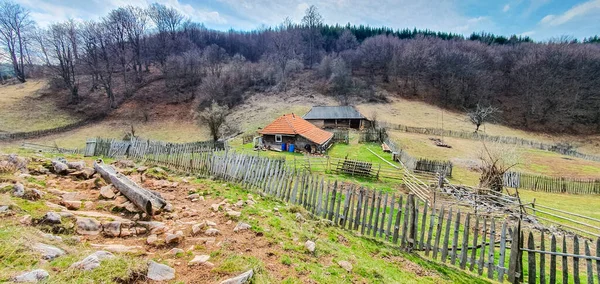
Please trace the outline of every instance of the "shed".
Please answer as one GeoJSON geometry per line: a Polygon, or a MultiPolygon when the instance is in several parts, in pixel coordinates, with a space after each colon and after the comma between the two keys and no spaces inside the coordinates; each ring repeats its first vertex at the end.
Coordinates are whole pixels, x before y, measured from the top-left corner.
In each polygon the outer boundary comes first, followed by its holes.
{"type": "Polygon", "coordinates": [[[258,132],[262,137],[262,142],[265,146],[269,146],[276,149],[288,149],[289,145],[294,145],[297,150],[305,150],[309,152],[324,152],[330,146],[333,137],[333,133],[321,129],[300,117],[292,113],[283,115],[278,118],[258,132]]]}
{"type": "Polygon", "coordinates": [[[321,128],[348,128],[359,129],[368,128],[370,125],[370,121],[364,116],[353,106],[314,106],[310,111],[303,116],[305,120],[321,128]]]}

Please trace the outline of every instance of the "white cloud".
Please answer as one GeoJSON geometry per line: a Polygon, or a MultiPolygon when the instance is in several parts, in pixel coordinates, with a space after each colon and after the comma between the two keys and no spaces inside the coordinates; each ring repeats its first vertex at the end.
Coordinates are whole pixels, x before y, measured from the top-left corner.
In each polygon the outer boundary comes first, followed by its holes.
{"type": "Polygon", "coordinates": [[[505,12],[509,11],[510,9],[510,4],[507,4],[503,7],[502,11],[505,12]]]}
{"type": "Polygon", "coordinates": [[[594,0],[586,2],[574,6],[570,9],[563,13],[559,15],[548,15],[543,18],[539,23],[549,26],[559,26],[585,15],[600,12],[600,0],[594,0]]]}
{"type": "Polygon", "coordinates": [[[536,32],[532,30],[531,31],[527,31],[519,34],[519,36],[526,37],[526,36],[530,37],[534,35],[535,33],[536,35],[536,32]]]}

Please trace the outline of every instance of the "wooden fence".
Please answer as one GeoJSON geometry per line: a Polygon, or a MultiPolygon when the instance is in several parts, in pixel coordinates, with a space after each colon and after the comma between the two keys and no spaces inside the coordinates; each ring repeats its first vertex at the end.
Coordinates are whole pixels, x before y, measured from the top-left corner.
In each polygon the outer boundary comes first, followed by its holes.
{"type": "Polygon", "coordinates": [[[493,136],[476,132],[458,131],[448,130],[436,128],[412,127],[399,124],[394,124],[386,122],[378,122],[380,127],[405,132],[430,135],[459,138],[463,139],[478,140],[496,143],[517,145],[537,149],[556,152],[565,155],[579,158],[587,160],[596,161],[600,162],[600,156],[590,155],[581,153],[574,150],[565,150],[553,144],[549,144],[531,140],[516,137],[504,136],[493,136]]]}
{"type": "Polygon", "coordinates": [[[369,128],[364,130],[359,133],[359,143],[367,143],[374,142],[381,143],[387,139],[387,133],[385,128],[369,128]]]}
{"type": "Polygon", "coordinates": [[[452,175],[453,164],[449,161],[430,160],[423,158],[415,158],[410,155],[395,143],[388,138],[387,137],[384,141],[388,146],[393,153],[393,159],[396,161],[401,162],[404,166],[412,171],[421,171],[435,173],[445,173],[445,175],[451,177],[452,175]]]}
{"type": "Polygon", "coordinates": [[[550,177],[538,175],[534,175],[517,172],[506,172],[503,178],[504,182],[504,186],[514,188],[522,188],[537,191],[556,193],[585,194],[600,194],[600,178],[594,179],[583,179],[559,177],[550,177]]]}
{"type": "Polygon", "coordinates": [[[332,142],[337,143],[341,143],[348,144],[349,142],[349,130],[345,129],[337,129],[333,130],[333,132],[334,135],[332,139],[332,142]]]}
{"type": "Polygon", "coordinates": [[[54,153],[67,154],[82,154],[84,153],[84,149],[73,149],[61,148],[57,146],[50,146],[31,143],[26,142],[21,144],[21,147],[27,149],[31,149],[37,151],[54,153]]]}
{"type": "Polygon", "coordinates": [[[171,143],[160,141],[147,140],[138,138],[133,139],[129,141],[125,141],[114,139],[97,138],[87,139],[84,152],[86,156],[102,156],[114,158],[120,158],[128,156],[133,157],[139,157],[144,155],[148,152],[158,155],[165,155],[168,157],[178,157],[184,154],[218,150],[224,150],[226,146],[224,142],[218,141],[204,141],[184,143],[171,143]],[[157,154],[158,151],[164,151],[159,153],[157,154]]]}
{"type": "Polygon", "coordinates": [[[242,136],[242,144],[245,144],[252,143],[255,136],[256,135],[250,134],[242,136]]]}
{"type": "MultiPolygon", "coordinates": [[[[565,248],[561,252],[545,251],[544,246],[523,246],[523,235],[530,233],[520,227],[520,221],[514,221],[509,218],[496,218],[483,214],[466,213],[427,202],[420,202],[413,193],[408,195],[371,189],[355,184],[326,180],[324,176],[295,168],[289,161],[258,156],[254,154],[222,151],[183,151],[175,155],[166,155],[171,145],[167,145],[151,147],[143,151],[129,152],[134,158],[191,174],[214,177],[226,181],[239,184],[246,189],[292,204],[304,207],[314,218],[325,219],[335,226],[352,231],[363,237],[375,238],[408,252],[416,252],[427,258],[452,265],[463,270],[468,269],[491,279],[516,283],[528,277],[537,268],[547,267],[540,256],[553,255],[572,259],[573,267],[567,276],[563,272],[562,277],[585,277],[595,279],[599,277],[600,263],[599,239],[595,246],[585,242],[586,254],[579,254],[578,245],[573,241],[573,254],[566,254],[565,248]],[[588,271],[580,272],[579,260],[585,260],[588,271]],[[594,273],[593,260],[597,262],[594,273]],[[590,256],[594,250],[598,256],[590,256]],[[523,252],[527,252],[527,258],[523,258],[523,252]]],[[[534,280],[542,276],[552,279],[552,269],[540,270],[534,280]]]]}
{"type": "MultiPolygon", "coordinates": [[[[343,166],[346,159],[326,157],[309,156],[307,155],[301,158],[296,158],[288,161],[289,165],[297,170],[301,170],[313,173],[334,173],[352,175],[351,171],[339,171],[338,169],[343,166]]],[[[402,180],[404,175],[403,171],[397,167],[392,167],[391,165],[383,163],[371,163],[372,165],[369,176],[380,179],[387,179],[402,180]]],[[[359,163],[364,163],[364,161],[355,161],[359,163]]]]}

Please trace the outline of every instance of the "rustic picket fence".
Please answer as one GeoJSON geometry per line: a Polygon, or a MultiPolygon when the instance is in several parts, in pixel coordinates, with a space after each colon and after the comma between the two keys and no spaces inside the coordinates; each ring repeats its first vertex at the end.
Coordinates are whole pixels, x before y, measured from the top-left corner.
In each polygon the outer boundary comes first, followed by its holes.
{"type": "Polygon", "coordinates": [[[63,148],[56,146],[50,146],[32,143],[26,142],[21,144],[21,148],[28,149],[36,151],[54,153],[67,154],[71,154],[75,155],[82,154],[84,153],[84,149],[79,148],[71,149],[67,148],[63,148]]]}
{"type": "Polygon", "coordinates": [[[573,150],[564,150],[556,147],[556,145],[544,143],[516,137],[504,136],[493,136],[477,132],[457,131],[436,128],[414,127],[386,122],[377,122],[380,127],[404,132],[438,136],[460,138],[462,139],[477,140],[496,143],[515,145],[555,152],[565,155],[592,161],[596,161],[600,162],[600,156],[586,154],[573,150]]]}
{"type": "MultiPolygon", "coordinates": [[[[338,169],[344,165],[346,159],[336,158],[325,156],[326,157],[305,155],[304,157],[290,159],[288,162],[290,165],[298,170],[304,170],[313,173],[331,173],[335,172],[352,176],[352,170],[348,171],[338,171],[338,169]]],[[[379,179],[385,179],[402,180],[404,173],[397,168],[385,163],[371,163],[371,167],[370,176],[379,179]]],[[[352,160],[358,163],[369,163],[364,161],[352,160]]],[[[360,176],[360,173],[356,174],[360,176]]]]}
{"type": "MultiPolygon", "coordinates": [[[[535,267],[545,267],[548,262],[540,263],[543,255],[560,256],[578,264],[582,258],[588,264],[595,260],[598,267],[600,258],[599,239],[594,247],[586,243],[586,254],[580,255],[578,248],[568,255],[564,249],[560,252],[548,251],[523,247],[524,233],[520,226],[520,221],[480,214],[466,213],[451,207],[438,206],[429,199],[422,203],[414,193],[407,195],[370,189],[356,184],[326,180],[324,176],[299,169],[284,159],[275,159],[248,153],[237,153],[229,151],[218,151],[208,148],[194,148],[192,144],[187,145],[187,150],[173,151],[173,145],[136,141],[130,147],[128,154],[132,158],[190,174],[211,177],[238,184],[251,191],[288,203],[302,206],[315,218],[327,219],[333,225],[365,237],[375,238],[408,252],[416,252],[427,258],[453,265],[461,269],[468,269],[491,279],[516,283],[523,280],[528,271],[535,271],[528,260],[534,260],[535,267]],[[523,251],[532,254],[534,258],[523,258],[523,251]],[[588,251],[596,251],[597,257],[589,255],[588,251]]],[[[574,264],[571,274],[577,280],[581,275],[598,277],[599,268],[588,270],[582,273],[574,264]]],[[[552,279],[552,269],[539,271],[552,279]]]]}
{"type": "Polygon", "coordinates": [[[176,159],[192,152],[196,153],[200,152],[216,150],[224,150],[226,146],[225,142],[217,141],[204,141],[184,143],[170,143],[162,141],[158,141],[135,138],[127,141],[123,140],[99,138],[86,139],[85,156],[103,156],[112,158],[135,157],[139,157],[143,156],[148,152],[156,153],[158,151],[162,151],[159,155],[164,155],[170,159],[176,159]]]}
{"type": "Polygon", "coordinates": [[[423,158],[417,158],[413,157],[405,151],[400,147],[395,142],[388,138],[383,141],[389,147],[393,154],[393,159],[396,161],[401,162],[404,166],[412,171],[420,171],[434,173],[445,173],[445,175],[451,177],[452,175],[453,164],[449,161],[432,160],[423,158]]]}
{"type": "Polygon", "coordinates": [[[387,139],[388,137],[387,133],[385,128],[369,128],[364,130],[359,133],[359,143],[369,143],[374,142],[381,143],[387,139]]]}
{"type": "Polygon", "coordinates": [[[0,133],[0,141],[5,141],[36,138],[44,136],[49,135],[60,133],[74,129],[102,119],[106,116],[104,115],[99,115],[86,119],[82,120],[62,126],[49,129],[38,130],[21,132],[5,133],[0,133]]]}
{"type": "Polygon", "coordinates": [[[349,142],[349,130],[345,129],[337,129],[333,130],[333,132],[334,135],[332,139],[332,142],[337,143],[341,143],[348,144],[349,142]]]}
{"type": "Polygon", "coordinates": [[[528,174],[517,172],[506,172],[503,178],[504,182],[504,186],[512,188],[521,188],[544,192],[557,193],[584,194],[600,194],[600,178],[594,179],[583,179],[559,177],[549,177],[545,176],[528,174]]]}

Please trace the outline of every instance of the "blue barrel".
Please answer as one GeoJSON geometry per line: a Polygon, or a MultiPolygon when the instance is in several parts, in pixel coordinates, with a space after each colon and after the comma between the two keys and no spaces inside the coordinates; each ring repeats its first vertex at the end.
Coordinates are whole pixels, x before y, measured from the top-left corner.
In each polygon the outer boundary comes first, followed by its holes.
{"type": "Polygon", "coordinates": [[[290,144],[288,148],[289,148],[289,152],[294,152],[295,150],[295,145],[294,144],[290,144]]]}
{"type": "Polygon", "coordinates": [[[282,145],[281,149],[282,151],[286,151],[287,150],[286,147],[286,143],[282,143],[281,147],[282,145]]]}

